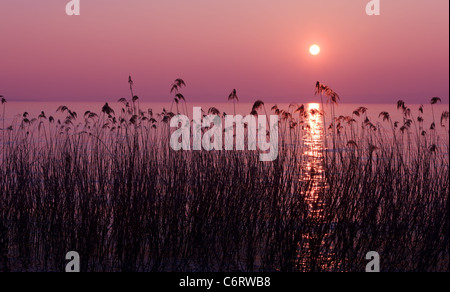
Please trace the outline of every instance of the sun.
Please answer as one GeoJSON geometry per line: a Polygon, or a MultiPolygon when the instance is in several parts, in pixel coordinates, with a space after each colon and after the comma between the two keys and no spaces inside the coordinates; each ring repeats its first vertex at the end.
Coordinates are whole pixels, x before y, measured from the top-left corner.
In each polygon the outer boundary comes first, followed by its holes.
{"type": "Polygon", "coordinates": [[[317,45],[312,45],[309,50],[312,55],[318,55],[320,52],[320,47],[317,45]]]}

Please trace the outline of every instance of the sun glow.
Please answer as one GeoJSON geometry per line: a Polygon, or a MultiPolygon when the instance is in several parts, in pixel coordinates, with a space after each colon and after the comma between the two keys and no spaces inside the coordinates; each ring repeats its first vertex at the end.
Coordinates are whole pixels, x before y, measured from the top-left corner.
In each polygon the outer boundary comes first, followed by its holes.
{"type": "Polygon", "coordinates": [[[312,45],[310,48],[310,53],[313,55],[318,55],[320,52],[320,47],[317,45],[312,45]]]}
{"type": "Polygon", "coordinates": [[[320,108],[320,104],[316,103],[309,103],[308,105],[308,109],[309,111],[313,110],[317,110],[317,112],[320,108]]]}

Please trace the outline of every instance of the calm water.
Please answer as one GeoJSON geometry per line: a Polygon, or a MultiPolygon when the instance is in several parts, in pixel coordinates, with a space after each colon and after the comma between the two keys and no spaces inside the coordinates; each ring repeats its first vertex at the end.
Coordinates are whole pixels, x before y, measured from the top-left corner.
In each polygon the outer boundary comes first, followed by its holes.
{"type": "MultiPolygon", "coordinates": [[[[25,112],[29,113],[31,118],[36,117],[44,110],[46,116],[63,117],[63,115],[56,113],[57,108],[63,104],[73,111],[77,112],[79,119],[88,110],[99,114],[105,102],[9,102],[6,104],[5,121],[6,124],[12,124],[15,118],[20,120],[22,114],[25,112]]],[[[362,106],[368,108],[367,115],[372,122],[383,122],[379,115],[380,113],[385,111],[389,113],[393,121],[402,121],[402,115],[401,111],[397,110],[397,105],[393,103],[391,104],[340,104],[335,108],[337,117],[341,115],[346,116],[351,116],[353,111],[362,106]]],[[[210,107],[214,107],[225,113],[230,114],[234,113],[233,103],[187,103],[188,115],[192,117],[192,108],[199,105],[206,113],[210,107]]],[[[164,108],[169,111],[172,106],[172,111],[176,113],[176,105],[169,103],[148,103],[140,102],[140,109],[144,111],[152,109],[155,114],[162,111],[164,108]]],[[[438,125],[437,130],[439,130],[440,117],[443,111],[448,111],[448,104],[438,104],[434,106],[434,113],[436,124],[438,125]]],[[[426,129],[433,121],[433,112],[430,104],[425,104],[423,116],[426,129]]],[[[236,103],[236,113],[244,115],[249,114],[252,108],[253,103],[236,103]]],[[[419,104],[406,105],[410,108],[412,114],[415,119],[419,116],[419,104]]],[[[108,103],[115,111],[118,114],[123,105],[116,102],[108,103]]],[[[268,114],[270,114],[272,106],[277,103],[267,102],[265,106],[268,114]]],[[[288,110],[290,104],[277,104],[278,108],[288,110]]],[[[329,121],[330,111],[330,106],[325,105],[325,111],[329,121]]],[[[180,104],[179,107],[180,112],[185,113],[185,106],[180,104]]],[[[264,109],[258,113],[264,114],[264,109]]],[[[388,127],[387,122],[384,126],[388,127]]]]}
{"type": "MultiPolygon", "coordinates": [[[[0,129],[7,128],[11,125],[16,127],[21,125],[25,113],[27,113],[27,119],[32,120],[36,118],[43,112],[47,118],[52,117],[56,120],[65,121],[66,113],[56,112],[60,106],[67,106],[72,112],[76,112],[78,117],[74,124],[83,124],[85,112],[90,111],[101,115],[104,102],[7,102],[5,110],[5,117],[3,117],[3,108],[0,108],[0,129]]],[[[388,112],[393,123],[398,122],[398,128],[402,127],[404,120],[402,111],[397,109],[397,104],[370,104],[366,105],[350,104],[340,104],[335,107],[335,117],[344,116],[352,117],[357,121],[356,128],[360,127],[367,116],[371,123],[383,131],[385,135],[392,137],[392,126],[390,122],[384,121],[380,116],[380,112],[388,112]],[[354,110],[364,106],[368,110],[358,117],[353,114],[354,110]]],[[[155,118],[164,110],[187,115],[192,119],[193,107],[201,107],[206,114],[210,108],[216,108],[221,112],[232,116],[235,112],[244,116],[251,113],[253,103],[237,103],[235,108],[232,102],[224,103],[190,103],[177,105],[173,103],[146,103],[142,102],[138,104],[140,110],[147,113],[151,110],[155,118]]],[[[416,104],[412,105],[407,105],[411,110],[411,119],[415,121],[410,128],[414,135],[423,131],[430,132],[430,126],[435,120],[438,140],[437,144],[448,145],[448,128],[441,127],[441,116],[444,111],[448,111],[448,105],[444,104],[432,105],[428,104],[423,106],[423,113],[419,112],[420,105],[416,104]],[[424,122],[422,126],[417,121],[418,117],[422,117],[424,122]]],[[[323,131],[322,124],[310,123],[311,132],[310,136],[293,143],[300,143],[308,147],[315,147],[310,154],[316,156],[323,150],[318,147],[319,130],[323,131]]],[[[267,103],[264,107],[258,110],[259,115],[270,115],[275,113],[270,109],[275,105],[280,109],[291,112],[294,118],[298,119],[299,115],[295,111],[299,105],[267,103]]],[[[332,121],[331,110],[331,105],[325,104],[325,120],[327,129],[332,121]]],[[[122,114],[123,103],[114,102],[109,104],[117,116],[122,114]]],[[[330,129],[324,137],[326,149],[331,147],[332,133],[330,129]]],[[[317,103],[305,103],[305,110],[321,109],[321,105],[317,103]]],[[[312,120],[322,121],[322,117],[316,115],[312,120]]],[[[315,165],[310,165],[309,168],[316,169],[315,165]]]]}

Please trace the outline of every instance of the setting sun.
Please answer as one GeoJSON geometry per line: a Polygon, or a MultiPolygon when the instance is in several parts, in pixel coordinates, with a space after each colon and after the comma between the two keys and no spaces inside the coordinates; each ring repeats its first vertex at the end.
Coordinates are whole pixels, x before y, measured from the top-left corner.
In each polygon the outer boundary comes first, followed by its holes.
{"type": "Polygon", "coordinates": [[[320,47],[317,45],[312,45],[310,48],[310,53],[313,55],[318,55],[320,52],[320,47]]]}

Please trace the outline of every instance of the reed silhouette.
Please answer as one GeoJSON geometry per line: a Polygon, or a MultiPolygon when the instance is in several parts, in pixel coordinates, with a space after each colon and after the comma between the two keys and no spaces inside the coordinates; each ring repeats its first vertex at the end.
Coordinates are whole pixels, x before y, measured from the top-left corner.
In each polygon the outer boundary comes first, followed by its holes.
{"type": "Polygon", "coordinates": [[[185,107],[185,113],[187,116],[188,112],[186,102],[184,95],[180,93],[180,89],[181,91],[182,87],[186,87],[186,84],[184,80],[180,78],[179,78],[175,80],[171,87],[170,93],[171,93],[175,92],[175,96],[173,102],[172,101],[172,106],[170,111],[172,111],[173,103],[177,104],[176,105],[177,110],[177,114],[180,114],[178,106],[180,102],[183,102],[185,107]]]}
{"type": "MultiPolygon", "coordinates": [[[[155,114],[151,108],[145,111],[136,109],[132,81],[130,76],[131,100],[120,99],[121,111],[116,113],[107,103],[98,113],[89,110],[80,117],[66,106],[59,107],[55,118],[42,112],[36,119],[24,113],[19,123],[2,128],[0,188],[0,271],[63,271],[65,264],[65,253],[74,250],[81,254],[81,271],[365,271],[365,253],[375,250],[381,254],[383,271],[449,271],[449,141],[441,138],[435,130],[426,131],[426,121],[419,113],[418,119],[402,100],[397,104],[404,120],[395,122],[387,111],[380,113],[381,121],[369,121],[366,108],[360,107],[348,116],[335,117],[334,108],[331,115],[332,127],[323,126],[325,140],[332,139],[332,149],[323,148],[310,170],[301,166],[308,149],[302,138],[313,131],[309,117],[316,116],[325,121],[325,110],[308,110],[304,105],[294,104],[285,109],[273,105],[271,113],[279,116],[279,158],[273,163],[259,162],[259,153],[252,151],[172,151],[168,144],[172,129],[168,122],[176,114],[165,110],[155,114]],[[317,204],[311,204],[311,197],[320,198],[320,213],[317,204]],[[319,168],[323,170],[318,188],[319,168]]],[[[338,96],[319,83],[316,93],[329,97],[332,105],[338,102],[338,96]]],[[[185,82],[178,78],[172,85],[172,93],[178,94],[185,82]]],[[[440,125],[448,135],[448,112],[443,112],[440,125]]],[[[251,110],[253,114],[262,109],[267,113],[264,102],[257,100],[251,110]]],[[[221,114],[220,108],[209,109],[210,114],[221,114]]],[[[185,101],[181,96],[174,96],[179,101],[185,101]]]]}
{"type": "Polygon", "coordinates": [[[229,94],[228,101],[233,101],[234,111],[234,115],[236,115],[236,102],[239,102],[239,98],[238,98],[236,89],[232,89],[234,90],[229,94]]]}

